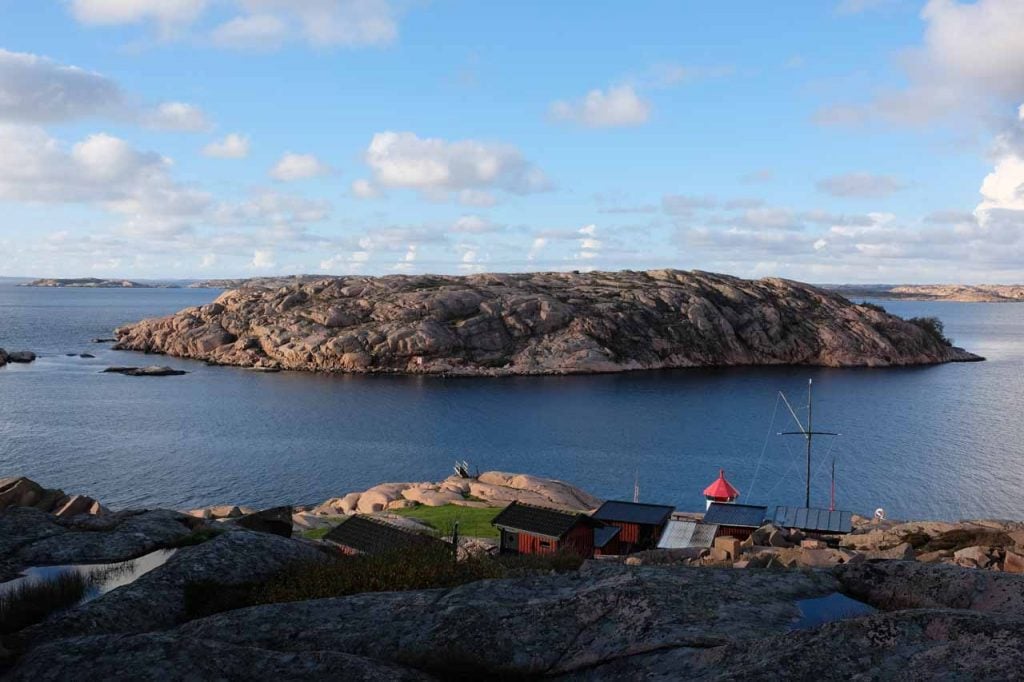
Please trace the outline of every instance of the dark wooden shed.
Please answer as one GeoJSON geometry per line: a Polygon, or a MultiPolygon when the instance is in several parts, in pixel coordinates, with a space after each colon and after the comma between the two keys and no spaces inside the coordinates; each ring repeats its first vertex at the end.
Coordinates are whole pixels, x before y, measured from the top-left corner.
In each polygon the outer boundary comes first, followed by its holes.
{"type": "Polygon", "coordinates": [[[616,552],[605,549],[604,554],[626,554],[655,548],[674,510],[671,506],[618,501],[607,501],[591,516],[607,525],[617,526],[621,529],[614,541],[616,552]]]}
{"type": "Polygon", "coordinates": [[[365,516],[355,515],[344,521],[327,533],[323,539],[327,542],[339,548],[343,553],[355,555],[359,554],[376,555],[402,552],[413,548],[429,546],[440,547],[448,545],[442,540],[423,534],[401,528],[381,520],[365,516]]]}
{"type": "Polygon", "coordinates": [[[743,540],[747,539],[753,531],[765,524],[768,508],[764,506],[711,502],[703,519],[703,523],[719,526],[716,537],[727,536],[743,540]]]}
{"type": "Polygon", "coordinates": [[[603,527],[602,523],[585,514],[513,502],[498,514],[491,523],[500,530],[500,552],[504,554],[549,554],[561,551],[570,551],[587,558],[594,556],[595,540],[595,529],[603,527]]]}

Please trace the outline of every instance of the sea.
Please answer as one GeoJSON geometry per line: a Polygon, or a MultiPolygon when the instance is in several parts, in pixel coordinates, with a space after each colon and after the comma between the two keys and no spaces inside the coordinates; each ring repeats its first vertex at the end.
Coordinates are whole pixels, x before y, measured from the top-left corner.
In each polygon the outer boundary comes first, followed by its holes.
{"type": "Polygon", "coordinates": [[[565,480],[606,499],[632,499],[637,486],[640,501],[673,505],[682,510],[703,510],[702,490],[723,470],[747,503],[802,506],[805,497],[805,439],[780,433],[800,430],[796,418],[806,422],[808,383],[813,381],[813,427],[841,435],[816,437],[812,444],[811,505],[830,506],[838,508],[868,515],[881,508],[891,518],[1024,518],[1024,304],[876,301],[899,316],[938,316],[957,344],[986,357],[986,362],[892,369],[777,367],[665,370],[589,376],[480,378],[324,375],[290,372],[271,374],[111,349],[111,343],[92,343],[122,324],[210,302],[221,292],[207,289],[51,289],[22,287],[0,280],[0,348],[36,351],[37,362],[0,368],[0,476],[27,476],[46,486],[92,496],[113,509],[160,506],[181,509],[226,503],[256,506],[314,503],[383,482],[439,480],[450,474],[455,460],[467,460],[472,470],[522,472],[565,480]],[[174,377],[134,377],[101,373],[107,366],[165,364],[190,372],[174,377]]]}

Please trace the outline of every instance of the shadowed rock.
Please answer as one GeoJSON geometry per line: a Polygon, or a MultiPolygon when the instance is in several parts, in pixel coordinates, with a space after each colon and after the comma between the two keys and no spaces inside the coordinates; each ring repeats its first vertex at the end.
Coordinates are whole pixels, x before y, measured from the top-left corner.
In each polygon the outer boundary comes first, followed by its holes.
{"type": "Polygon", "coordinates": [[[187,374],[187,371],[174,369],[166,366],[150,366],[146,367],[110,367],[104,370],[103,373],[115,373],[127,376],[148,376],[152,377],[171,376],[178,376],[187,374]]]}
{"type": "Polygon", "coordinates": [[[781,279],[748,280],[696,271],[659,270],[650,272],[491,274],[464,277],[434,276],[342,277],[299,282],[276,289],[248,287],[224,293],[214,303],[117,329],[118,348],[200,359],[219,364],[317,371],[439,373],[478,375],[584,373],[679,367],[778,364],[841,366],[896,366],[979,359],[947,344],[921,327],[815,287],[781,279]]]}

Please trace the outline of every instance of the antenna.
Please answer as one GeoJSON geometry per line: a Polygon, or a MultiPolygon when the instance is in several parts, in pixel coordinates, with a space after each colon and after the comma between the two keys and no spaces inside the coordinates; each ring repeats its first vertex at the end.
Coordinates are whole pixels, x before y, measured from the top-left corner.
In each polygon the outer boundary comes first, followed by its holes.
{"type": "MultiPolygon", "coordinates": [[[[839,436],[839,433],[813,430],[813,416],[812,393],[813,379],[808,379],[807,425],[805,429],[785,395],[780,391],[780,395],[800,429],[800,431],[792,432],[782,432],[778,435],[800,435],[806,438],[806,474],[805,507],[810,509],[810,489],[811,467],[812,441],[814,435],[839,436]]],[[[833,484],[834,482],[834,459],[833,461],[833,484]]]]}
{"type": "Polygon", "coordinates": [[[640,490],[638,476],[638,468],[635,472],[635,478],[633,498],[633,503],[639,503],[640,490]]]}

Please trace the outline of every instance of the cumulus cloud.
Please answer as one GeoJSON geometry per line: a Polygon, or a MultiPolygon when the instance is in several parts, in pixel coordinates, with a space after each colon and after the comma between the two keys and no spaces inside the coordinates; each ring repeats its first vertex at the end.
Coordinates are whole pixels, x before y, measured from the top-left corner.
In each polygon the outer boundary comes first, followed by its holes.
{"type": "Polygon", "coordinates": [[[330,166],[320,160],[314,154],[301,154],[286,152],[270,170],[270,177],[283,182],[289,182],[326,175],[331,172],[330,166]]]}
{"type": "Polygon", "coordinates": [[[203,112],[198,106],[180,102],[168,102],[148,107],[127,96],[115,82],[103,75],[33,54],[12,52],[0,49],[0,121],[43,124],[67,122],[85,118],[106,117],[159,129],[195,132],[207,129],[211,124],[203,112]]]}
{"type": "Polygon", "coordinates": [[[245,49],[269,49],[294,41],[317,47],[353,47],[384,46],[394,42],[398,34],[398,10],[392,0],[235,0],[216,4],[211,0],[71,0],[72,15],[81,23],[95,26],[110,25],[151,24],[161,40],[206,36],[211,44],[219,47],[245,49]],[[211,12],[215,5],[228,8],[228,19],[221,19],[221,13],[211,12]]]}
{"type": "Polygon", "coordinates": [[[819,112],[816,118],[819,123],[845,125],[863,123],[876,115],[895,123],[917,125],[961,114],[989,114],[993,108],[1018,103],[1024,96],[1024,4],[1018,0],[979,0],[969,3],[956,0],[929,0],[920,12],[925,25],[924,43],[901,54],[899,61],[909,82],[905,88],[879,92],[871,102],[864,104],[835,104],[819,112]]]}
{"type": "Polygon", "coordinates": [[[180,102],[166,102],[143,114],[142,119],[147,126],[158,130],[165,130],[191,132],[201,132],[209,129],[211,125],[204,112],[198,106],[180,102]]]}
{"type": "Polygon", "coordinates": [[[821,179],[816,184],[818,190],[835,197],[869,199],[885,198],[905,188],[904,183],[894,177],[885,175],[878,175],[862,172],[856,172],[832,176],[821,179]]]}
{"type": "Polygon", "coordinates": [[[572,101],[557,101],[550,106],[551,116],[557,120],[570,122],[592,128],[626,127],[642,125],[648,121],[652,106],[637,94],[633,86],[629,85],[612,86],[605,90],[593,89],[580,99],[572,101]]]}
{"type": "Polygon", "coordinates": [[[124,106],[124,96],[117,84],[102,75],[73,66],[64,65],[37,55],[0,50],[0,120],[31,123],[54,123],[95,116],[116,113],[124,106]]]}
{"type": "Polygon", "coordinates": [[[374,198],[380,195],[379,189],[375,187],[372,182],[366,179],[358,179],[352,182],[351,187],[352,194],[357,197],[365,199],[374,198]]]}
{"type": "Polygon", "coordinates": [[[836,7],[837,14],[850,15],[863,13],[870,10],[884,7],[884,6],[893,4],[894,0],[840,0],[836,7]]]}
{"type": "Polygon", "coordinates": [[[276,267],[275,252],[271,249],[255,249],[250,265],[253,269],[264,270],[271,269],[276,267]]]}
{"type": "Polygon", "coordinates": [[[206,145],[202,151],[203,155],[211,158],[230,159],[242,159],[248,156],[250,148],[250,142],[248,137],[237,133],[230,133],[220,140],[216,140],[206,145]]]}
{"type": "Polygon", "coordinates": [[[469,214],[459,217],[452,226],[451,231],[455,233],[482,234],[500,231],[503,227],[482,216],[469,214]]]}
{"type": "Polygon", "coordinates": [[[466,190],[474,193],[501,190],[515,194],[529,194],[550,189],[551,183],[540,169],[525,159],[517,149],[508,145],[471,140],[448,141],[440,138],[422,138],[411,132],[389,132],[375,133],[364,156],[365,161],[373,175],[372,187],[401,188],[414,189],[429,197],[447,198],[454,192],[456,200],[465,196],[466,190]]]}

